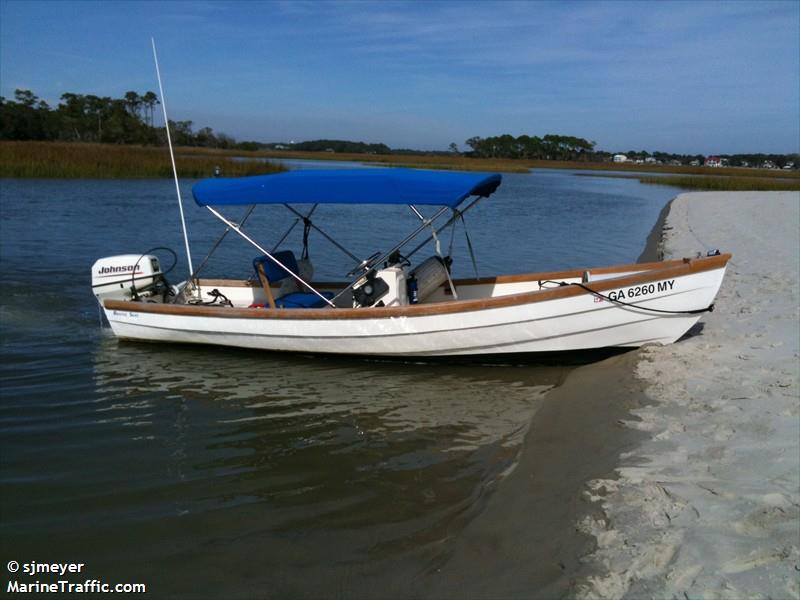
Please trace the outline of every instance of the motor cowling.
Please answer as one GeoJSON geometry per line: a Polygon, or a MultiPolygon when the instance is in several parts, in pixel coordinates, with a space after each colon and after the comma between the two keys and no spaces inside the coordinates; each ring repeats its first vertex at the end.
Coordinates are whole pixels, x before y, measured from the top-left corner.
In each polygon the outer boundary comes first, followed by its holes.
{"type": "Polygon", "coordinates": [[[143,296],[152,295],[157,287],[165,281],[158,258],[152,255],[127,254],[101,258],[95,262],[92,268],[92,290],[101,305],[105,299],[129,300],[137,296],[143,296]]]}
{"type": "Polygon", "coordinates": [[[431,256],[416,267],[409,276],[416,280],[417,296],[417,301],[421,301],[430,295],[440,286],[448,281],[449,267],[451,260],[449,257],[443,259],[438,256],[431,256]]]}

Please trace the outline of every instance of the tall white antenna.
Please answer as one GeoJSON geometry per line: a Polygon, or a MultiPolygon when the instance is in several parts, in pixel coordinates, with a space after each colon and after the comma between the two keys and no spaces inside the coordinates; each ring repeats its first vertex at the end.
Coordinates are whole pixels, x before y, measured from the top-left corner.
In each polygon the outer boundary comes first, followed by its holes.
{"type": "Polygon", "coordinates": [[[154,38],[151,38],[153,52],[157,75],[166,130],[173,171],[182,228],[185,245],[186,254],[189,268],[189,278],[191,279],[194,273],[193,268],[183,207],[177,171],[169,127],[166,104],[160,73],[159,66],[154,38]]]}

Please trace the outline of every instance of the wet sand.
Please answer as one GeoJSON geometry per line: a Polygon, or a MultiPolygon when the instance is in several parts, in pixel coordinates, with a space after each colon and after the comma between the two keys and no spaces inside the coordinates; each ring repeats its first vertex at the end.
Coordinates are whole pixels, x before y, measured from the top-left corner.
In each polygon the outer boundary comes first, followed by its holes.
{"type": "Polygon", "coordinates": [[[452,555],[442,568],[428,577],[423,596],[434,598],[558,598],[569,594],[571,582],[582,567],[580,559],[595,547],[594,539],[578,530],[577,521],[596,510],[583,493],[587,480],[611,474],[621,453],[631,450],[643,438],[642,434],[622,427],[621,420],[629,417],[628,410],[637,405],[641,387],[633,376],[637,356],[632,352],[574,369],[562,385],[554,389],[534,417],[516,468],[498,487],[485,509],[459,536],[452,555]]]}

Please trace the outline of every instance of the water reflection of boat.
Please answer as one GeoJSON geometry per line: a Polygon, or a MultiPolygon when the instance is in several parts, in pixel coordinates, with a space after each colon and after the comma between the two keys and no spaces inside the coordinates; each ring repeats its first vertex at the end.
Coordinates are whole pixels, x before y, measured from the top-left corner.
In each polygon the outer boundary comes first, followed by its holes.
{"type": "Polygon", "coordinates": [[[296,358],[271,354],[253,357],[245,351],[121,343],[109,337],[99,347],[93,359],[98,415],[104,423],[131,425],[123,430],[149,446],[149,456],[163,446],[169,478],[192,482],[175,502],[182,514],[204,512],[212,508],[257,504],[271,507],[261,518],[262,526],[273,529],[364,527],[385,542],[410,535],[445,536],[453,520],[480,509],[478,499],[515,465],[527,428],[546,391],[559,382],[565,369],[461,366],[444,365],[436,370],[420,366],[296,358]]]}
{"type": "Polygon", "coordinates": [[[439,236],[448,227],[451,238],[465,211],[494,192],[502,180],[498,174],[440,172],[399,169],[300,171],[248,178],[204,180],[193,187],[196,202],[258,250],[253,281],[199,279],[195,270],[188,283],[173,289],[165,284],[156,257],[129,255],[100,259],[93,267],[93,289],[115,334],[121,338],[209,344],[280,351],[416,357],[576,351],[612,347],[636,347],[649,342],[670,343],[682,336],[712,305],[731,255],[622,266],[480,278],[453,280],[450,275],[452,256],[444,254],[439,236]],[[406,205],[419,219],[419,227],[396,245],[362,260],[320,229],[310,218],[319,204],[406,205]],[[304,225],[302,259],[289,250],[276,251],[291,230],[269,251],[244,231],[243,224],[256,205],[285,205],[304,225]],[[358,265],[349,272],[350,283],[314,283],[307,255],[310,232],[317,231],[358,265]],[[251,206],[238,223],[220,212],[231,205],[251,206]],[[436,253],[414,264],[413,256],[431,241],[436,253]],[[412,249],[412,241],[427,231],[430,237],[412,249]],[[423,215],[423,208],[435,211],[429,216],[423,215]]]}
{"type": "Polygon", "coordinates": [[[540,367],[524,369],[509,367],[482,367],[474,365],[444,365],[433,371],[421,365],[371,362],[350,363],[334,359],[320,361],[306,358],[273,354],[255,357],[234,349],[214,353],[203,349],[183,349],[177,356],[175,348],[127,343],[119,344],[107,338],[99,348],[94,361],[96,387],[100,393],[117,397],[121,408],[140,396],[154,394],[164,397],[179,396],[194,402],[213,401],[214,406],[227,408],[219,417],[219,424],[241,424],[300,419],[310,423],[338,417],[359,421],[358,428],[362,433],[408,432],[429,427],[451,428],[464,434],[451,439],[452,447],[442,449],[473,448],[495,442],[515,444],[530,419],[538,397],[558,383],[565,369],[540,367]]]}

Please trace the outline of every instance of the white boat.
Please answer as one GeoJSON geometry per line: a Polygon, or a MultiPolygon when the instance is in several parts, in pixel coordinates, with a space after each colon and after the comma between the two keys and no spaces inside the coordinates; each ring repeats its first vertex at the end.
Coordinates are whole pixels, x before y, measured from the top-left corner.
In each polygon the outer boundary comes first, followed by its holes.
{"type": "Polygon", "coordinates": [[[156,257],[147,253],[102,258],[93,265],[93,290],[115,335],[126,339],[218,345],[274,351],[398,357],[431,357],[566,352],[606,348],[630,348],[649,343],[670,344],[684,335],[713,304],[731,254],[641,264],[453,280],[449,271],[451,258],[441,254],[438,234],[455,225],[465,211],[493,193],[502,181],[499,174],[442,172],[401,169],[360,169],[354,170],[292,171],[275,175],[201,181],[192,188],[195,201],[227,225],[222,237],[232,230],[258,250],[251,280],[203,279],[194,270],[187,281],[170,287],[156,257]],[[312,282],[309,262],[286,250],[267,249],[220,211],[231,205],[259,206],[284,205],[305,225],[304,245],[312,229],[324,236],[359,266],[350,272],[351,280],[337,283],[312,282]],[[420,220],[418,228],[399,243],[362,261],[309,219],[318,204],[406,204],[420,220]],[[419,250],[433,246],[437,251],[424,260],[414,261],[419,250]],[[422,215],[435,206],[432,217],[422,215]]]}

